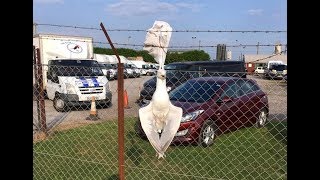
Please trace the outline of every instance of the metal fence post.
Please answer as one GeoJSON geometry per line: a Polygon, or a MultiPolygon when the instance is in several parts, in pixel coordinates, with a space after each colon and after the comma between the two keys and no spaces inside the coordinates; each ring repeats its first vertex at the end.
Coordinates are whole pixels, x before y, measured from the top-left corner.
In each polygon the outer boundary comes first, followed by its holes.
{"type": "Polygon", "coordinates": [[[42,65],[40,57],[40,49],[38,48],[36,48],[36,57],[35,55],[36,61],[36,67],[37,65],[36,74],[36,82],[38,94],[37,104],[38,116],[38,120],[40,124],[40,128],[43,133],[47,134],[46,116],[45,109],[44,93],[43,84],[43,76],[42,65]]]}
{"type": "Polygon", "coordinates": [[[118,78],[117,76],[118,84],[118,143],[119,163],[119,178],[120,180],[124,180],[125,179],[124,172],[124,99],[124,84],[123,63],[121,63],[121,61],[116,49],[113,45],[113,44],[107,32],[102,23],[100,23],[100,25],[106,37],[116,56],[118,60],[118,78]]]}

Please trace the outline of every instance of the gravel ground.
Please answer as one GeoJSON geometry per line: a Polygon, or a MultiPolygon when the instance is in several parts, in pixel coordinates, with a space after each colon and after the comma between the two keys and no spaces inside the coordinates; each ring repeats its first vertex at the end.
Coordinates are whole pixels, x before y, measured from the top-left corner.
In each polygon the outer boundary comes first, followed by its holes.
{"type": "Polygon", "coordinates": [[[259,76],[255,76],[249,75],[248,78],[250,78],[255,79],[258,83],[259,85],[268,96],[270,116],[269,119],[272,120],[287,120],[287,84],[288,83],[283,80],[270,80],[262,78],[259,76]]]}

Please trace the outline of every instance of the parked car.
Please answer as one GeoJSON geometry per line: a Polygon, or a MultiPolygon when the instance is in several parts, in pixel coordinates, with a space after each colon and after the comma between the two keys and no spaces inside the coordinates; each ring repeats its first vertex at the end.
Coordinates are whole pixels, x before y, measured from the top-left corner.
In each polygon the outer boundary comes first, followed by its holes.
{"type": "Polygon", "coordinates": [[[144,64],[140,70],[141,70],[140,73],[141,71],[141,75],[151,76],[156,74],[157,69],[154,67],[147,64],[144,64]]]}
{"type": "Polygon", "coordinates": [[[256,74],[264,74],[265,72],[265,68],[263,67],[257,67],[254,72],[256,74]]]}
{"type": "Polygon", "coordinates": [[[126,63],[124,65],[124,78],[128,78],[132,77],[137,78],[135,77],[140,77],[140,71],[134,64],[130,64],[126,63]]]}
{"type": "MultiPolygon", "coordinates": [[[[124,68],[123,72],[124,74],[124,78],[128,78],[132,77],[137,78],[135,77],[140,77],[141,75],[139,68],[134,64],[132,64],[124,63],[124,68]]],[[[116,71],[114,77],[115,75],[115,79],[117,79],[117,72],[118,74],[117,69],[117,64],[110,64],[116,71]]]]}
{"type": "MultiPolygon", "coordinates": [[[[247,73],[245,67],[244,61],[236,61],[228,60],[226,61],[196,61],[178,62],[172,63],[165,65],[166,75],[166,79],[167,91],[169,92],[174,89],[181,84],[190,79],[198,77],[213,76],[239,77],[246,78],[247,73]]],[[[151,100],[154,92],[156,88],[156,77],[153,77],[144,83],[142,88],[140,92],[140,96],[136,103],[144,103],[151,100]]]]}
{"type": "Polygon", "coordinates": [[[117,63],[113,63],[111,64],[110,64],[115,71],[114,78],[115,79],[119,78],[118,77],[118,64],[117,63]]]}
{"type": "Polygon", "coordinates": [[[106,63],[99,63],[99,65],[102,71],[109,81],[111,79],[116,79],[117,77],[117,69],[114,65],[106,63]]]}
{"type": "MultiPolygon", "coordinates": [[[[190,143],[197,144],[206,147],[212,145],[215,139],[218,135],[236,130],[240,128],[253,126],[262,127],[265,125],[268,117],[269,109],[267,94],[259,87],[255,80],[235,77],[202,77],[191,79],[182,84],[169,93],[169,96],[171,103],[183,109],[183,115],[180,126],[171,144],[190,143]]],[[[136,126],[136,132],[143,138],[147,138],[138,119],[136,126]]]]}
{"type": "MultiPolygon", "coordinates": [[[[139,71],[134,64],[130,64],[124,63],[123,65],[124,69],[123,70],[124,78],[136,77],[140,77],[140,73],[139,71]]],[[[118,67],[118,65],[116,64],[111,64],[116,70],[118,67]]],[[[115,75],[116,79],[118,76],[118,71],[115,75]]]]}

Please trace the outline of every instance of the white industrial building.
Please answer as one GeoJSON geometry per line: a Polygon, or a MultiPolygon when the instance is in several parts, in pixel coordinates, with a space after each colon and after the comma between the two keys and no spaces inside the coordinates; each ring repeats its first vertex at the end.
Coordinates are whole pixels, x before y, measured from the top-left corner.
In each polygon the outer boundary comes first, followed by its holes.
{"type": "Polygon", "coordinates": [[[287,64],[287,54],[281,51],[281,45],[277,45],[276,44],[275,49],[273,54],[245,54],[244,57],[243,56],[246,65],[247,71],[250,73],[254,72],[255,68],[257,67],[266,66],[266,64],[270,61],[281,61],[285,64],[287,64]]]}

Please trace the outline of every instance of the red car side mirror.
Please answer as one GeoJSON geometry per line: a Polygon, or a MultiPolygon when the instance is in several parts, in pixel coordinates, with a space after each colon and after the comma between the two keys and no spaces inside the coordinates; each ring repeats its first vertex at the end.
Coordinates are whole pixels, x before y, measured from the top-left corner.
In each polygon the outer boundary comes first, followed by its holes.
{"type": "Polygon", "coordinates": [[[224,102],[228,102],[232,101],[232,98],[228,96],[224,96],[222,100],[224,102]]]}
{"type": "Polygon", "coordinates": [[[217,103],[224,103],[232,101],[232,98],[228,96],[225,96],[221,99],[220,97],[217,101],[217,103]]]}

